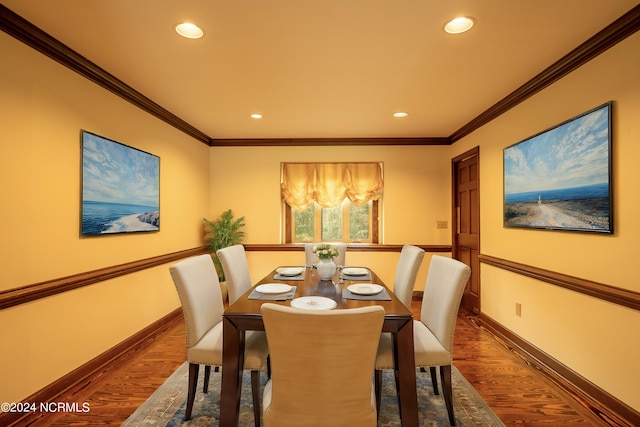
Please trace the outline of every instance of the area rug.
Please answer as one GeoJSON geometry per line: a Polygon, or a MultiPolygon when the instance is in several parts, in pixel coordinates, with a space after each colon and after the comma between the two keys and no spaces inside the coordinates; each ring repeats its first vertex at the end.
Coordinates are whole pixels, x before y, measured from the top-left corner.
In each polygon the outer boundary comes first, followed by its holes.
{"type": "MultiPolygon", "coordinates": [[[[150,398],[129,417],[123,425],[127,427],[150,426],[218,426],[221,374],[212,372],[208,394],[202,393],[203,374],[201,370],[191,421],[183,421],[186,405],[188,365],[185,361],[150,398]]],[[[457,426],[466,427],[491,427],[504,425],[481,398],[475,390],[454,366],[452,370],[452,378],[454,398],[454,410],[457,426]]],[[[417,385],[420,426],[449,426],[446,409],[442,395],[434,395],[429,373],[417,372],[417,385]]],[[[401,427],[392,371],[383,371],[383,382],[382,400],[378,423],[378,427],[401,427]]],[[[242,397],[239,422],[240,427],[254,427],[249,371],[243,374],[242,397]]],[[[267,382],[266,373],[261,376],[262,387],[267,382]]]]}

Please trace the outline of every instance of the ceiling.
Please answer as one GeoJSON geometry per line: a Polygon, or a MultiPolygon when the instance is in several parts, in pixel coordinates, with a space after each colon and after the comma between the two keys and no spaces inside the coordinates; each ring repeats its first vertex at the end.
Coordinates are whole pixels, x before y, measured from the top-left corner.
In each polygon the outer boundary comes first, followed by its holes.
{"type": "Polygon", "coordinates": [[[242,0],[230,1],[208,0],[0,0],[2,4],[200,131],[214,139],[289,138],[395,138],[448,137],[640,3],[636,0],[522,0],[401,0],[242,0]],[[458,16],[472,16],[477,24],[467,33],[452,36],[443,31],[444,22],[458,16]],[[197,41],[178,37],[173,26],[186,20],[202,26],[206,35],[197,41]],[[396,110],[410,113],[405,119],[391,117],[396,110]],[[260,112],[264,117],[256,121],[249,115],[260,112]]]}

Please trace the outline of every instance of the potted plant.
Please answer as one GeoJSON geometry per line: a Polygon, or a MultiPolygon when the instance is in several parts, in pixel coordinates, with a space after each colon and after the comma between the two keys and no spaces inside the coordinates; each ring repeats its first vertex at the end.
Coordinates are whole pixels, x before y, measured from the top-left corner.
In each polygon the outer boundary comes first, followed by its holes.
{"type": "Polygon", "coordinates": [[[231,209],[221,213],[221,215],[218,219],[211,221],[204,219],[205,239],[208,244],[208,248],[211,253],[218,275],[223,295],[223,301],[226,300],[227,294],[226,281],[220,261],[216,254],[217,250],[241,243],[245,235],[242,229],[245,225],[245,220],[244,216],[240,217],[236,219],[231,209]]]}

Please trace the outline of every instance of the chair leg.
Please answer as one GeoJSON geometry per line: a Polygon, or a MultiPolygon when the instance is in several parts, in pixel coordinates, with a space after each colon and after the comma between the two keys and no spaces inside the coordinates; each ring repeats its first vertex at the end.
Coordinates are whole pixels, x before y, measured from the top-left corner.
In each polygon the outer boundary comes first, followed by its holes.
{"type": "Polygon", "coordinates": [[[259,380],[260,374],[260,370],[251,370],[251,382],[253,399],[254,415],[255,427],[260,427],[261,404],[259,395],[260,391],[259,380]]]}
{"type": "Polygon", "coordinates": [[[191,417],[192,410],[196,392],[197,382],[199,370],[199,364],[191,363],[189,365],[188,394],[187,399],[187,406],[185,412],[184,421],[188,421],[191,417]]]}
{"type": "Polygon", "coordinates": [[[444,398],[447,409],[449,420],[450,426],[455,426],[455,420],[453,406],[452,386],[451,371],[451,365],[447,365],[445,366],[441,366],[440,369],[444,398]]]}
{"type": "Polygon", "coordinates": [[[204,376],[203,393],[208,393],[209,379],[210,381],[211,366],[209,365],[205,365],[204,376]]]}
{"type": "Polygon", "coordinates": [[[381,399],[382,377],[382,370],[377,369],[375,370],[374,379],[375,394],[376,400],[376,406],[377,414],[379,415],[381,404],[381,399]]]}
{"type": "Polygon", "coordinates": [[[270,355],[267,355],[267,378],[271,379],[271,366],[270,355]]]}
{"type": "Polygon", "coordinates": [[[438,384],[437,375],[437,371],[435,366],[429,367],[430,371],[430,376],[431,376],[434,393],[435,395],[439,395],[438,384]]]}

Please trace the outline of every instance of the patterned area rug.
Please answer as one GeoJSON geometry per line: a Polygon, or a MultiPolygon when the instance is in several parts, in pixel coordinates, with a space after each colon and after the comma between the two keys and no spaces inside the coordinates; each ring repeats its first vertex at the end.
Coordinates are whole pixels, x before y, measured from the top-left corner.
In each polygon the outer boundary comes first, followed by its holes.
{"type": "MultiPolygon", "coordinates": [[[[123,425],[127,427],[148,426],[218,426],[221,374],[212,372],[208,394],[202,393],[203,369],[201,369],[198,387],[191,420],[187,422],[183,421],[186,404],[186,392],[188,376],[188,365],[185,361],[145,403],[135,411],[123,425]]],[[[466,427],[476,426],[489,427],[504,425],[490,409],[464,377],[453,367],[452,376],[454,399],[454,409],[457,426],[466,427]]],[[[434,395],[429,373],[422,373],[417,371],[417,384],[420,426],[449,426],[446,409],[442,395],[434,395]]],[[[398,409],[392,372],[384,370],[382,400],[378,427],[401,427],[398,413],[398,409]]],[[[242,397],[239,426],[254,427],[250,380],[250,374],[245,371],[243,376],[242,397]]],[[[266,382],[266,372],[261,375],[262,387],[266,382]]]]}

